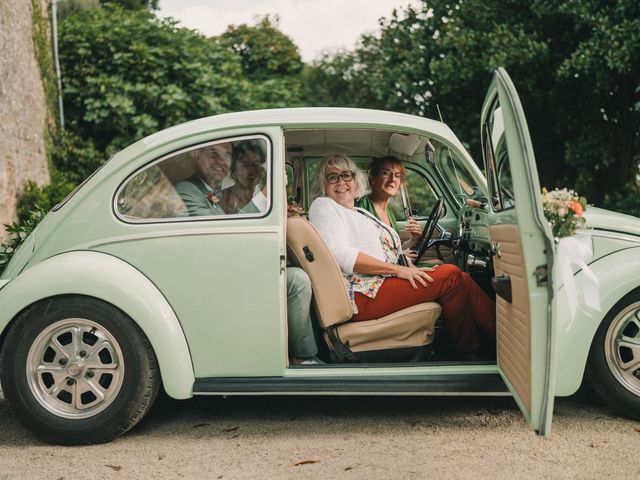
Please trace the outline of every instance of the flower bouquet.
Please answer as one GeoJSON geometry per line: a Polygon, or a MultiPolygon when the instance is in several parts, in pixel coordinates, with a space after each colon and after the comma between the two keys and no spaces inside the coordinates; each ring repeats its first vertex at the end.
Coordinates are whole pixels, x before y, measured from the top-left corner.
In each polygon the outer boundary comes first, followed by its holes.
{"type": "Polygon", "coordinates": [[[584,296],[584,305],[600,312],[599,287],[599,281],[587,264],[593,253],[593,248],[590,236],[582,234],[576,235],[576,230],[586,226],[586,221],[583,216],[586,206],[586,199],[570,189],[555,189],[550,192],[543,188],[541,197],[543,206],[544,215],[551,225],[553,234],[556,239],[556,259],[559,282],[565,295],[569,314],[566,330],[570,329],[577,312],[578,303],[577,299],[579,293],[584,296]],[[574,278],[574,266],[582,271],[581,287],[579,291],[574,278]]]}
{"type": "Polygon", "coordinates": [[[305,216],[305,211],[303,207],[299,206],[295,200],[291,196],[288,200],[287,209],[287,217],[296,217],[305,216]]]}
{"type": "Polygon", "coordinates": [[[585,197],[581,197],[574,191],[570,189],[555,189],[549,192],[546,188],[543,188],[541,197],[545,216],[552,226],[552,230],[554,237],[561,238],[574,235],[577,229],[585,227],[586,222],[583,216],[586,206],[586,201],[585,197]]]}

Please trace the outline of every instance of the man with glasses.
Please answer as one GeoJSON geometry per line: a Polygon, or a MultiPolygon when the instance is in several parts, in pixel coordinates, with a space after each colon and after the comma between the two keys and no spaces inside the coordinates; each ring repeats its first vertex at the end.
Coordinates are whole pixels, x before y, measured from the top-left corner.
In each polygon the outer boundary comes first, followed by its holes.
{"type": "MultiPolygon", "coordinates": [[[[229,142],[206,146],[192,152],[195,162],[195,173],[187,179],[178,183],[175,187],[177,192],[183,200],[186,208],[183,214],[187,216],[214,216],[235,213],[257,213],[265,211],[267,207],[266,194],[264,190],[254,195],[250,202],[233,212],[225,211],[222,200],[223,196],[222,192],[223,182],[229,173],[231,165],[233,145],[229,142]]],[[[240,142],[240,146],[247,142],[240,142]]]]}
{"type": "Polygon", "coordinates": [[[226,214],[219,204],[222,195],[222,184],[230,169],[232,145],[231,143],[222,143],[204,147],[193,151],[192,154],[195,160],[195,173],[187,179],[180,182],[176,185],[176,190],[182,199],[186,207],[185,216],[201,216],[222,215],[226,214]]]}

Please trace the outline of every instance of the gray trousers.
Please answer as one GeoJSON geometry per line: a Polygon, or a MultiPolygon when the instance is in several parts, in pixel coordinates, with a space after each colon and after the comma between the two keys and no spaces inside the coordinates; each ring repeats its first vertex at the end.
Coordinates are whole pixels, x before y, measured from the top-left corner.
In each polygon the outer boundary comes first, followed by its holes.
{"type": "Polygon", "coordinates": [[[312,357],[317,355],[318,351],[310,316],[310,307],[312,294],[312,290],[310,280],[307,274],[303,269],[296,267],[287,267],[287,301],[288,333],[288,349],[289,357],[302,358],[312,357]]]}

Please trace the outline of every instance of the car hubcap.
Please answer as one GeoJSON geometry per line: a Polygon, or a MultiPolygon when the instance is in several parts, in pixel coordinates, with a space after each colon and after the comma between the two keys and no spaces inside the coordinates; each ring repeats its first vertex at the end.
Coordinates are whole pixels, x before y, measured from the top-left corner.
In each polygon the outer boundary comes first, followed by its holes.
{"type": "Polygon", "coordinates": [[[609,327],[605,341],[605,354],[608,365],[615,378],[629,391],[636,395],[640,396],[640,301],[627,307],[616,316],[609,327]]]}
{"type": "Polygon", "coordinates": [[[48,411],[60,417],[78,419],[90,417],[102,411],[110,405],[117,396],[121,388],[124,372],[124,363],[121,349],[114,337],[101,325],[86,319],[73,318],[55,322],[46,329],[36,338],[27,355],[26,372],[30,390],[39,403],[48,411]]]}

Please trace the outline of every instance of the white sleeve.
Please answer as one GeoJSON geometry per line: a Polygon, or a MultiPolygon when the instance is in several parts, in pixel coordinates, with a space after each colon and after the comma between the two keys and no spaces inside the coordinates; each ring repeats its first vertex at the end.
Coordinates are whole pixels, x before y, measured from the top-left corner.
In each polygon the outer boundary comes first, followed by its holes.
{"type": "Polygon", "coordinates": [[[348,274],[353,273],[353,268],[357,257],[360,250],[352,245],[347,225],[339,209],[343,208],[330,199],[325,197],[321,197],[314,200],[309,209],[309,220],[316,228],[332,253],[335,257],[343,273],[348,274]]]}
{"type": "Polygon", "coordinates": [[[252,201],[255,206],[258,210],[260,212],[264,212],[267,210],[268,200],[267,202],[267,197],[263,194],[261,190],[259,190],[257,194],[252,198],[252,201]]]}

